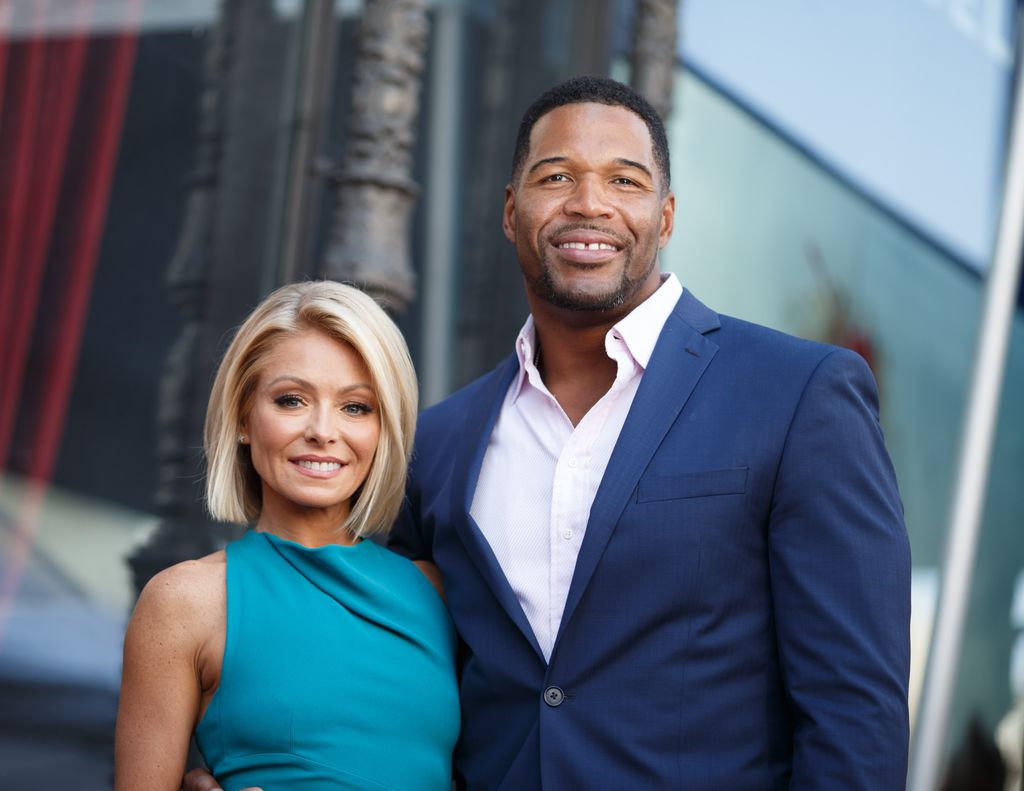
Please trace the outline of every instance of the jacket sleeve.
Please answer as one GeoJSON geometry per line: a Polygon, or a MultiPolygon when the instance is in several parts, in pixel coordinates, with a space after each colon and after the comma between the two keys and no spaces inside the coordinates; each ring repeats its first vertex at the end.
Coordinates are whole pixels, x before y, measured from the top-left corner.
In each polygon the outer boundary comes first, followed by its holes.
{"type": "Polygon", "coordinates": [[[867,364],[855,353],[836,349],[823,358],[809,378],[792,419],[781,458],[769,519],[769,557],[774,613],[783,678],[792,707],[794,741],[791,787],[795,789],[839,788],[878,791],[904,791],[909,733],[907,698],[909,668],[910,548],[895,478],[879,425],[877,389],[867,364]]]}

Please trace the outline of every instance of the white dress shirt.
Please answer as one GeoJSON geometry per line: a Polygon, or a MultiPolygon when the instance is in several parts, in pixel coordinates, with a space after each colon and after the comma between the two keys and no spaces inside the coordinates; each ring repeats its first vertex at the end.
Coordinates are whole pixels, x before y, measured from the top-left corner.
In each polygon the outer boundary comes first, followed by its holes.
{"type": "Polygon", "coordinates": [[[605,338],[605,350],[618,367],[613,385],[575,427],[545,385],[534,363],[535,333],[532,316],[528,318],[515,343],[521,370],[510,386],[486,450],[470,513],[489,543],[536,636],[545,658],[550,659],[594,497],[664,324],[682,293],[682,287],[674,274],[668,274],[657,291],[609,330],[605,338]]]}

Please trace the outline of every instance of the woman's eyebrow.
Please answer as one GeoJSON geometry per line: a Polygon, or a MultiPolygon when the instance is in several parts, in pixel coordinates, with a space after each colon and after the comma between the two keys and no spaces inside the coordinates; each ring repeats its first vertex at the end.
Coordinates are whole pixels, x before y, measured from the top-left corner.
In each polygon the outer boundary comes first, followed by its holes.
{"type": "Polygon", "coordinates": [[[313,388],[313,384],[300,377],[290,374],[284,374],[277,377],[267,384],[267,388],[284,381],[292,382],[306,388],[311,389],[313,388]]]}
{"type": "MultiPolygon", "coordinates": [[[[309,390],[315,390],[315,385],[301,377],[290,374],[284,374],[277,377],[267,384],[268,388],[282,382],[291,382],[309,390]]],[[[369,383],[357,382],[338,389],[338,393],[346,393],[360,389],[366,389],[373,393],[373,386],[369,383]]]]}

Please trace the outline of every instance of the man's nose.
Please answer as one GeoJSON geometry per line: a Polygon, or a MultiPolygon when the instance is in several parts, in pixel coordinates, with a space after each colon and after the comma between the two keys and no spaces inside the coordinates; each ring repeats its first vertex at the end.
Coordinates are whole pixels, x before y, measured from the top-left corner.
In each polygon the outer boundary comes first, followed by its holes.
{"type": "Polygon", "coordinates": [[[606,217],[611,215],[613,211],[603,182],[596,176],[583,176],[576,184],[564,207],[565,213],[585,217],[606,217]]]}

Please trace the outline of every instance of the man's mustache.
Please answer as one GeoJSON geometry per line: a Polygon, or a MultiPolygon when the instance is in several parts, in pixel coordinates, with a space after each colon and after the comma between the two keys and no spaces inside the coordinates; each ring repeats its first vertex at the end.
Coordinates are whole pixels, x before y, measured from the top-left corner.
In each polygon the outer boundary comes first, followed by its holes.
{"type": "Polygon", "coordinates": [[[627,246],[627,241],[621,234],[614,230],[595,223],[588,222],[584,223],[568,223],[549,230],[545,235],[545,241],[578,231],[589,231],[602,234],[614,240],[619,248],[627,246]]]}

